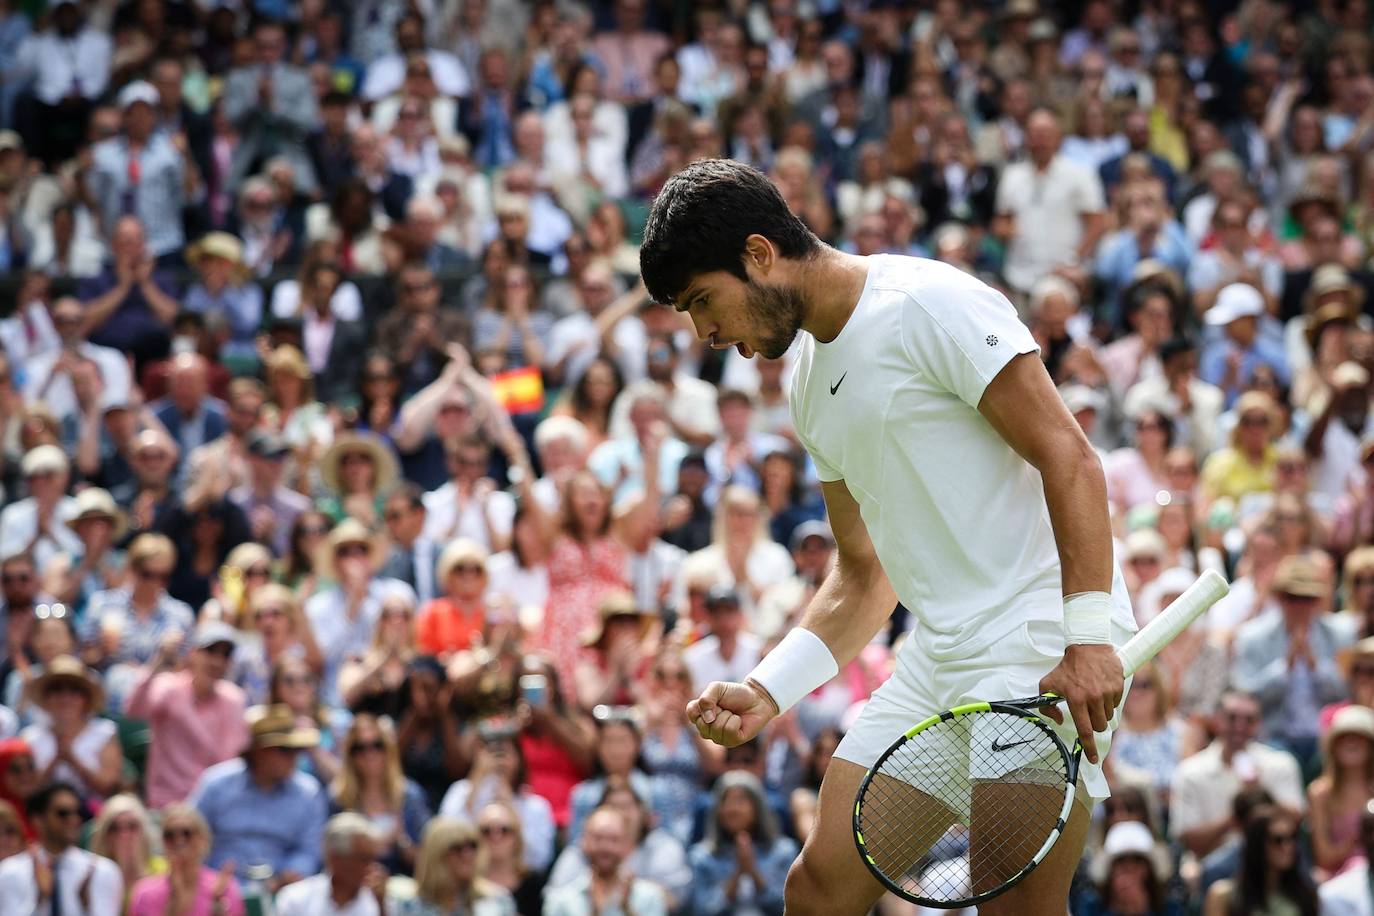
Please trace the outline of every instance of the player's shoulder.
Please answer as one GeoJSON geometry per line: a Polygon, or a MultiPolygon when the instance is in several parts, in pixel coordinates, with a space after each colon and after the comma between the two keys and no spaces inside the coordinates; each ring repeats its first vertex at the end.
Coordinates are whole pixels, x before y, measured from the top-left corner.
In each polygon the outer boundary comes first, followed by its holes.
{"type": "Polygon", "coordinates": [[[947,308],[967,301],[970,296],[992,295],[1003,298],[996,290],[977,277],[951,264],[934,259],[906,256],[889,256],[875,260],[874,270],[878,271],[869,287],[879,294],[896,294],[927,309],[947,308]]]}

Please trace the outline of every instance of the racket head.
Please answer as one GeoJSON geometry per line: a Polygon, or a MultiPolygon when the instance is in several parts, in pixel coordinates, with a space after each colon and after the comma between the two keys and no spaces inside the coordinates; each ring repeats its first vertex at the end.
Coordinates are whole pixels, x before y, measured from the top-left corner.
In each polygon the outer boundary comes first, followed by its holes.
{"type": "Polygon", "coordinates": [[[892,744],[865,774],[857,794],[852,827],[860,858],[878,881],[898,896],[922,906],[949,909],[972,906],[1001,894],[1025,878],[1047,856],[1068,820],[1075,794],[1080,752],[1076,744],[1072,754],[1054,729],[1030,706],[1014,703],[976,702],[955,707],[923,720],[892,744]]]}

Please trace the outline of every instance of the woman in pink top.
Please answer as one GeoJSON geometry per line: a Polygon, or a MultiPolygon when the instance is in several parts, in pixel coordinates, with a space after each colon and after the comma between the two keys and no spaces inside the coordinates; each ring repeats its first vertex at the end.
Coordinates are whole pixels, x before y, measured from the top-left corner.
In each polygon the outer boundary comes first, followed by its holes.
{"type": "Polygon", "coordinates": [[[210,847],[209,829],[203,817],[192,807],[182,804],[167,806],[163,815],[162,837],[169,873],[140,879],[133,887],[127,912],[128,916],[162,916],[172,913],[182,916],[244,916],[244,903],[229,862],[217,872],[203,864],[210,847]]]}

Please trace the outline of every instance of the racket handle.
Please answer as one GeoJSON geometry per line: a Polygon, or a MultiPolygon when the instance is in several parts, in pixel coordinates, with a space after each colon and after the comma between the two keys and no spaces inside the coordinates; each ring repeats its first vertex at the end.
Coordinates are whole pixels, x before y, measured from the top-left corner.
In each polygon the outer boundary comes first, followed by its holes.
{"type": "Polygon", "coordinates": [[[1130,676],[1151,659],[1213,604],[1228,593],[1229,586],[1224,577],[1210,568],[1167,608],[1136,633],[1118,652],[1126,676],[1130,676]]]}

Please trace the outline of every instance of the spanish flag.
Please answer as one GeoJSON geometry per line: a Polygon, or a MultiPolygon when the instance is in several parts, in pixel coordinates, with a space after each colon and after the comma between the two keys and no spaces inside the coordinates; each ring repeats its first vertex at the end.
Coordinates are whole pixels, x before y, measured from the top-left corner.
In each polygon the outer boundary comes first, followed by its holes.
{"type": "Polygon", "coordinates": [[[536,367],[530,366],[494,374],[490,379],[496,399],[511,414],[518,414],[536,412],[544,407],[544,389],[540,372],[536,367]]]}

